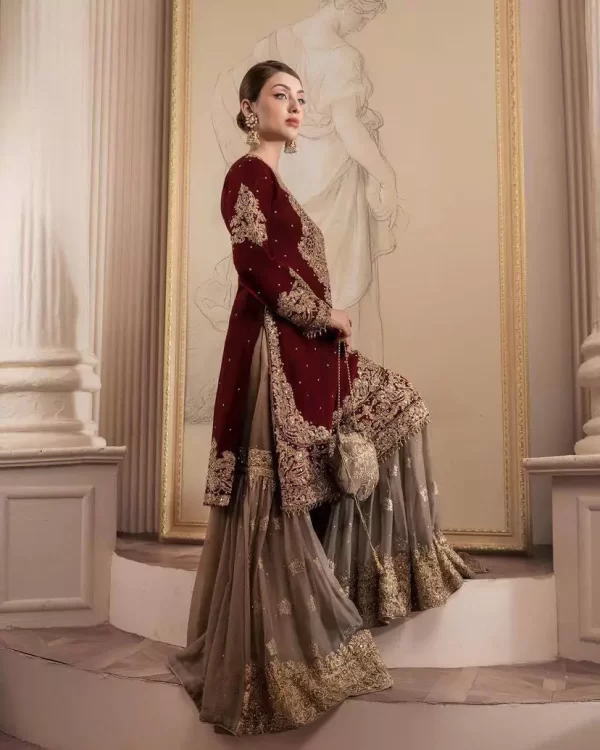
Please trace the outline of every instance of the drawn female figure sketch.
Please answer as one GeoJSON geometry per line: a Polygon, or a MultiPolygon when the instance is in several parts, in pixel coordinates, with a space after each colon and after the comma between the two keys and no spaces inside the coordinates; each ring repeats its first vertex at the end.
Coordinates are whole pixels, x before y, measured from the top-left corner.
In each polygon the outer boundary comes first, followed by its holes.
{"type": "MultiPolygon", "coordinates": [[[[265,59],[280,60],[296,70],[304,83],[308,101],[304,123],[298,139],[298,155],[283,156],[281,164],[281,177],[303,207],[324,233],[332,284],[333,304],[348,311],[354,321],[353,344],[368,357],[383,362],[383,340],[379,304],[378,257],[393,251],[396,244],[393,232],[398,216],[398,200],[394,170],[383,156],[378,135],[384,119],[368,105],[373,88],[365,72],[362,54],[346,40],[349,35],[360,31],[387,7],[384,0],[321,0],[321,7],[311,16],[291,26],[282,27],[257,43],[250,57],[218,77],[212,104],[212,122],[227,168],[247,151],[242,134],[234,121],[239,110],[238,93],[242,77],[251,65],[265,59]]],[[[194,302],[216,330],[225,331],[235,282],[231,259],[229,255],[216,266],[214,275],[196,290],[194,302]]]]}

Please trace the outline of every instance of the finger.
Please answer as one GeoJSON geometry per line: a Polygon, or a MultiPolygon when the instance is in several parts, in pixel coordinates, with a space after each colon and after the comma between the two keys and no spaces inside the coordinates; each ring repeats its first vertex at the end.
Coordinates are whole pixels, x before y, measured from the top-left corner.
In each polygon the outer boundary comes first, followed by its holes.
{"type": "Polygon", "coordinates": [[[376,209],[371,208],[375,216],[379,221],[383,221],[389,218],[390,214],[389,210],[383,207],[380,207],[376,209]]]}

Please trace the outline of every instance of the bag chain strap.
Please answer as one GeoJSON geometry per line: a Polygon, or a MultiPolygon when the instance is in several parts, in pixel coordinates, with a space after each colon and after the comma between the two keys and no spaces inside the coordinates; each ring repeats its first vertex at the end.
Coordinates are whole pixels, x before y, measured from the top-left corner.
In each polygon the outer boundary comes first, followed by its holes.
{"type": "MultiPolygon", "coordinates": [[[[348,377],[349,389],[353,412],[353,417],[355,416],[356,410],[352,389],[352,384],[347,345],[342,340],[338,340],[338,358],[337,377],[338,383],[337,408],[341,410],[341,370],[342,348],[344,348],[345,358],[348,377]]],[[[381,563],[377,552],[373,545],[369,529],[367,526],[361,507],[355,494],[353,499],[369,543],[378,572],[382,573],[384,569],[381,563]]],[[[342,451],[342,459],[347,469],[346,458],[342,451]]]]}
{"type": "Polygon", "coordinates": [[[352,382],[347,345],[344,341],[340,340],[338,342],[337,380],[337,410],[341,410],[342,405],[341,392],[341,371],[342,347],[344,350],[344,356],[348,378],[349,394],[352,406],[353,419],[356,414],[356,406],[352,386],[352,382]]]}

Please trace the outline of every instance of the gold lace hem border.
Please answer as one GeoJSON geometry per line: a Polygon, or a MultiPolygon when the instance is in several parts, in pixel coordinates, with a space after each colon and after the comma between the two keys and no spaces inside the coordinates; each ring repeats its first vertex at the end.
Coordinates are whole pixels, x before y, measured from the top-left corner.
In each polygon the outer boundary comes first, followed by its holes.
{"type": "MultiPolygon", "coordinates": [[[[216,491],[207,489],[203,504],[209,507],[226,507],[229,503],[233,491],[234,477],[246,477],[250,479],[261,477],[276,482],[277,478],[273,461],[269,464],[265,463],[253,466],[247,464],[246,451],[242,450],[238,459],[233,466],[230,461],[224,472],[227,476],[222,475],[213,484],[221,485],[216,491]]],[[[283,506],[284,512],[289,515],[301,515],[325,504],[339,501],[342,494],[334,489],[320,496],[313,496],[309,501],[305,499],[296,503],[283,506]]],[[[382,454],[378,457],[380,466],[386,462],[393,453],[401,448],[411,439],[421,432],[430,422],[430,417],[427,413],[420,421],[414,423],[408,432],[397,438],[391,446],[382,454]]],[[[211,464],[216,460],[213,447],[211,458],[211,464]]]]}

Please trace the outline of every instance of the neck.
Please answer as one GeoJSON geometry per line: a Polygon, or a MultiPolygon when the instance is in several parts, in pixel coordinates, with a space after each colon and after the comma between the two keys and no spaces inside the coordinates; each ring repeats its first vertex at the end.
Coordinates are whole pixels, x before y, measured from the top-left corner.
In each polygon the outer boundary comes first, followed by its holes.
{"type": "Polygon", "coordinates": [[[339,12],[333,3],[330,5],[326,6],[315,13],[313,17],[321,28],[334,33],[334,34],[343,38],[345,35],[341,33],[339,12]]]}
{"type": "Polygon", "coordinates": [[[254,148],[250,149],[250,153],[255,156],[260,158],[264,161],[277,173],[279,169],[279,163],[283,146],[282,142],[274,141],[263,141],[260,145],[254,148]]]}

